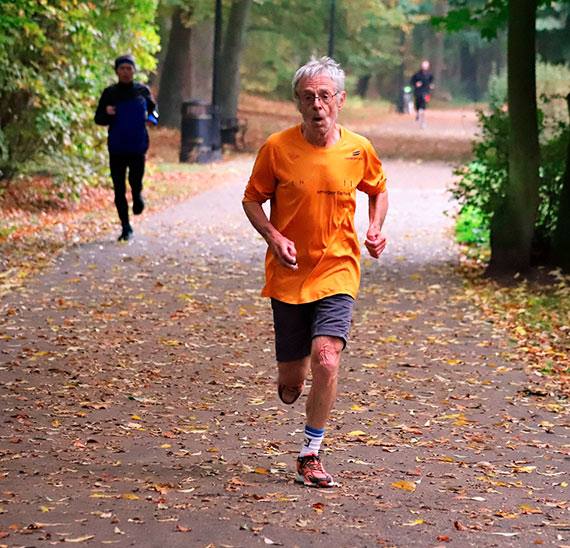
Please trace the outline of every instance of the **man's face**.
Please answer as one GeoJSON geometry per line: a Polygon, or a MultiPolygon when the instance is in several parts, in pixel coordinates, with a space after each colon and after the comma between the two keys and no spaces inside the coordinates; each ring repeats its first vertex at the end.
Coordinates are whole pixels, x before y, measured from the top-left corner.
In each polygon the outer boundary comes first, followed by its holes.
{"type": "Polygon", "coordinates": [[[424,61],[423,63],[422,61],[422,69],[425,73],[426,72],[428,71],[430,67],[430,63],[428,61],[424,61]]]}
{"type": "Polygon", "coordinates": [[[120,83],[127,84],[133,82],[135,72],[134,68],[131,64],[127,63],[123,63],[118,66],[116,70],[118,77],[120,83]]]}
{"type": "Polygon", "coordinates": [[[325,135],[332,130],[335,126],[339,110],[343,107],[345,96],[345,91],[337,93],[332,78],[325,75],[320,75],[315,77],[301,80],[297,86],[296,96],[299,110],[302,115],[304,124],[308,130],[317,134],[325,135]],[[329,104],[319,98],[326,97],[333,97],[329,104]]]}

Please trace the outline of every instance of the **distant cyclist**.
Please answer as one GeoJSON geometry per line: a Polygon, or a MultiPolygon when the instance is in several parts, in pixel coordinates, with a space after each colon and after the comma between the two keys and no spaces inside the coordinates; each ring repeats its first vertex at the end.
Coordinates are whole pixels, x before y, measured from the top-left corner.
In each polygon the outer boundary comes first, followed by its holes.
{"type": "Polygon", "coordinates": [[[434,86],[433,81],[433,76],[429,71],[430,65],[429,61],[425,60],[421,64],[421,69],[413,75],[410,82],[413,89],[415,102],[416,114],[416,119],[419,123],[422,130],[425,126],[425,110],[430,99],[430,93],[434,86]]]}

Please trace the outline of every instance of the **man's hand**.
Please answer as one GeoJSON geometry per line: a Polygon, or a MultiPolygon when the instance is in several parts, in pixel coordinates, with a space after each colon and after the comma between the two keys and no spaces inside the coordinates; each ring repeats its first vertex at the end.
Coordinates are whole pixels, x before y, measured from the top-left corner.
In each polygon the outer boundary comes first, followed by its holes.
{"type": "Polygon", "coordinates": [[[243,202],[243,207],[247,217],[256,230],[260,233],[267,243],[271,251],[281,266],[290,270],[298,270],[296,249],[293,242],[284,236],[273,227],[263,210],[261,203],[255,202],[243,202]]]}
{"type": "Polygon", "coordinates": [[[379,258],[386,246],[386,238],[384,234],[379,230],[371,227],[368,231],[366,239],[364,243],[371,257],[375,258],[379,258]]]}
{"type": "Polygon", "coordinates": [[[297,259],[297,254],[294,243],[281,235],[279,239],[270,243],[270,248],[273,254],[280,264],[284,267],[291,270],[298,270],[297,259]]]}
{"type": "Polygon", "coordinates": [[[116,114],[116,110],[115,106],[111,105],[107,105],[106,108],[106,113],[109,115],[114,115],[116,114]]]}

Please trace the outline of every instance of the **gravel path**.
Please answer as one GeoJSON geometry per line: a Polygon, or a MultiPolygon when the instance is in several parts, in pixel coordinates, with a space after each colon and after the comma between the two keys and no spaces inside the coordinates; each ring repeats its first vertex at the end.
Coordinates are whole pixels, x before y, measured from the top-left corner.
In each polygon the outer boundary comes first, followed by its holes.
{"type": "MultiPolygon", "coordinates": [[[[264,244],[244,219],[239,202],[251,161],[237,161],[229,182],[164,212],[138,221],[135,240],[124,246],[107,240],[73,249],[51,271],[2,302],[2,446],[1,459],[0,546],[47,546],[73,542],[81,545],[155,548],[284,546],[289,547],[409,547],[570,545],[569,503],[569,424],[553,403],[529,391],[523,364],[512,361],[509,342],[473,310],[455,269],[457,252],[450,236],[451,220],[441,212],[450,208],[445,191],[452,169],[441,163],[386,161],[391,205],[386,227],[390,245],[379,262],[363,258],[363,276],[350,343],[343,357],[339,394],[324,446],[324,461],[341,486],[331,490],[311,490],[292,483],[293,467],[302,433],[304,398],[290,408],[276,399],[270,311],[266,300],[260,298],[264,244]]],[[[366,227],[366,201],[358,203],[357,224],[362,238],[366,227]]]]}

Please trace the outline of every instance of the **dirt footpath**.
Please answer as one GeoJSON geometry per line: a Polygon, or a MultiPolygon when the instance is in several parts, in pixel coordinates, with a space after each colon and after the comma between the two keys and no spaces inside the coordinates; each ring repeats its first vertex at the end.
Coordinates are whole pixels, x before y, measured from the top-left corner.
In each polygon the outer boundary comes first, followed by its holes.
{"type": "MultiPolygon", "coordinates": [[[[235,171],[228,183],[154,216],[137,220],[135,240],[123,246],[112,239],[74,248],[48,273],[1,302],[0,323],[2,393],[0,546],[35,547],[64,545],[157,548],[282,546],[287,547],[483,547],[570,546],[569,485],[570,423],[558,404],[532,393],[523,366],[512,360],[510,342],[483,320],[469,302],[455,268],[456,252],[450,233],[451,219],[440,213],[450,207],[444,190],[452,169],[444,164],[386,161],[391,205],[386,227],[389,245],[380,262],[363,258],[363,275],[350,342],[343,357],[338,400],[325,439],[323,462],[341,486],[328,490],[308,489],[293,482],[294,463],[301,442],[305,396],[288,408],[276,396],[270,308],[260,296],[264,243],[248,225],[241,210],[240,197],[252,161],[235,161],[235,171]]],[[[363,239],[366,225],[366,201],[358,202],[357,225],[363,239]]]]}
{"type": "Polygon", "coordinates": [[[404,114],[390,113],[380,121],[372,120],[358,124],[357,131],[369,138],[377,150],[382,152],[383,157],[415,159],[419,158],[435,161],[447,161],[452,160],[457,164],[463,163],[469,160],[472,155],[472,142],[477,132],[477,115],[472,106],[464,109],[458,108],[446,110],[427,108],[425,115],[426,127],[420,130],[414,114],[404,114]]]}

